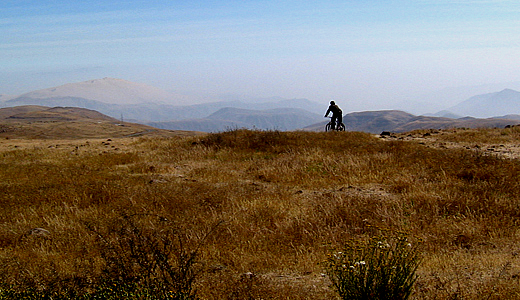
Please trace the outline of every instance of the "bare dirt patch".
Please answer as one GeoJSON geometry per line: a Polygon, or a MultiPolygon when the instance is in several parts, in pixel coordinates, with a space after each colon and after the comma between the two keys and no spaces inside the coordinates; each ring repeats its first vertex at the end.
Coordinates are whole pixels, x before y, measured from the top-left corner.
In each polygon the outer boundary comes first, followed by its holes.
{"type": "Polygon", "coordinates": [[[408,141],[418,143],[427,147],[442,149],[462,149],[479,152],[485,155],[491,155],[503,158],[516,159],[520,158],[520,141],[515,133],[519,130],[511,127],[504,129],[460,129],[438,130],[427,130],[415,131],[404,133],[391,133],[378,135],[381,139],[389,141],[408,141]]]}

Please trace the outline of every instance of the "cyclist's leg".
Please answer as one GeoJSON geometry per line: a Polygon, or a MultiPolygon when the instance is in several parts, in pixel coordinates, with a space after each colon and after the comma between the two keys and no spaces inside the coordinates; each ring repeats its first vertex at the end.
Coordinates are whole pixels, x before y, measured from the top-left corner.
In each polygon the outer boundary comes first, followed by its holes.
{"type": "Polygon", "coordinates": [[[333,115],[331,119],[331,129],[334,130],[336,129],[336,123],[337,125],[336,119],[337,121],[337,116],[333,115]]]}
{"type": "Polygon", "coordinates": [[[345,130],[345,124],[344,126],[342,119],[343,119],[342,117],[344,116],[340,115],[339,114],[337,121],[337,129],[340,130],[345,130]]]}

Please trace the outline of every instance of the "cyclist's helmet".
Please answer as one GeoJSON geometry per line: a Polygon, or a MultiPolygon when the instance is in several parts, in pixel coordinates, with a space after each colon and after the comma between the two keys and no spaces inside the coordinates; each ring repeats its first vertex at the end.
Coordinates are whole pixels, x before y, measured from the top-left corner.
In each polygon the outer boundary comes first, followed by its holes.
{"type": "Polygon", "coordinates": [[[331,100],[333,101],[330,101],[331,106],[332,105],[335,105],[335,101],[331,100]]]}

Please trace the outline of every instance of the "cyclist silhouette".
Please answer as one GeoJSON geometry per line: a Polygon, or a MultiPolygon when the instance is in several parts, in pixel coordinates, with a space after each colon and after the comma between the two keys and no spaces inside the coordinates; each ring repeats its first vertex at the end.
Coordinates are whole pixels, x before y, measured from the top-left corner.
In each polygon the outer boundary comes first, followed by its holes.
{"type": "Polygon", "coordinates": [[[342,124],[342,111],[340,107],[332,100],[331,102],[330,100],[330,104],[327,111],[326,112],[325,117],[328,117],[329,113],[333,112],[332,113],[331,121],[333,128],[332,126],[332,130],[335,130],[337,125],[342,124]]]}

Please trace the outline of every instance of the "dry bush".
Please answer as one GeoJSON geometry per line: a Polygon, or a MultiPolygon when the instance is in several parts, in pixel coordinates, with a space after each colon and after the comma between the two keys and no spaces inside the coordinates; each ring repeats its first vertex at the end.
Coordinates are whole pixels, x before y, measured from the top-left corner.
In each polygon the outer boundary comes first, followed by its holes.
{"type": "MultiPolygon", "coordinates": [[[[233,130],[197,137],[124,139],[76,144],[72,142],[59,147],[26,146],[22,148],[2,147],[0,166],[0,266],[2,283],[15,289],[90,291],[105,274],[118,274],[122,267],[107,268],[111,256],[100,249],[99,235],[110,241],[133,241],[121,228],[126,222],[121,216],[165,216],[171,229],[183,229],[187,249],[197,249],[197,275],[192,282],[197,296],[204,299],[330,299],[335,296],[321,264],[330,248],[339,246],[351,238],[363,238],[370,235],[369,225],[405,231],[424,239],[424,262],[419,268],[415,297],[426,299],[453,299],[457,295],[476,300],[483,292],[493,298],[515,298],[520,272],[517,259],[518,243],[518,191],[520,166],[517,160],[501,159],[470,151],[428,148],[418,144],[400,141],[382,141],[368,134],[352,132],[335,132],[323,133],[233,130]],[[40,237],[25,234],[31,229],[39,227],[49,230],[50,236],[40,237]],[[452,255],[460,258],[454,268],[452,255]],[[206,234],[218,223],[219,230],[206,234]]],[[[145,235],[144,248],[175,241],[175,235],[161,226],[166,224],[144,217],[137,224],[145,235]]],[[[119,242],[119,252],[128,254],[131,249],[119,242]]]]}

